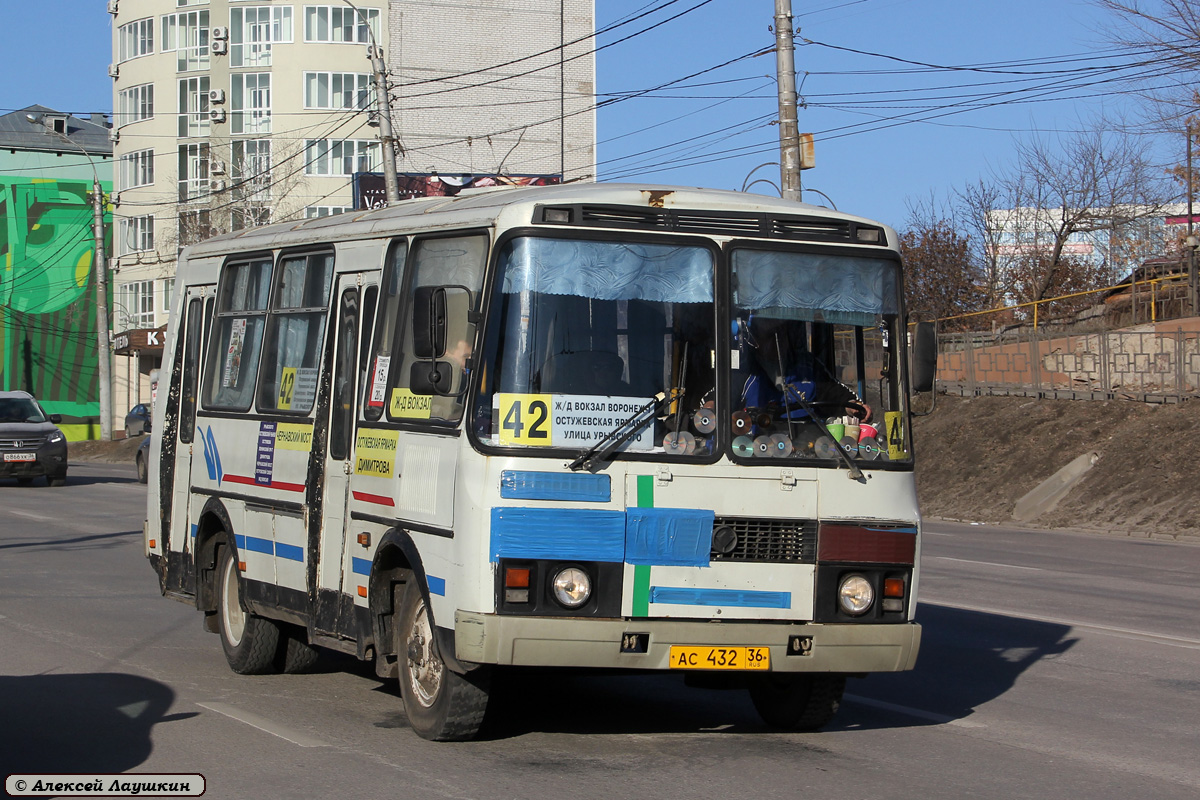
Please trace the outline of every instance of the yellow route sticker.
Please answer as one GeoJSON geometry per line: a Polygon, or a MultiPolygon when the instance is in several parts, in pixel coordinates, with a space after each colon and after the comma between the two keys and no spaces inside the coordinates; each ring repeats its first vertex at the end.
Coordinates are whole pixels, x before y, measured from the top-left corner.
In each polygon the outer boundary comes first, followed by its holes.
{"type": "Polygon", "coordinates": [[[312,449],[313,426],[311,424],[279,423],[277,426],[275,443],[276,449],[293,450],[308,452],[312,449]]]}
{"type": "Polygon", "coordinates": [[[296,368],[286,367],[282,369],[279,391],[277,406],[278,410],[290,410],[292,406],[296,379],[296,368]]]}
{"type": "Polygon", "coordinates": [[[393,430],[363,429],[357,434],[355,446],[355,474],[391,478],[395,472],[394,466],[398,440],[398,432],[393,430]]]}
{"type": "Polygon", "coordinates": [[[898,411],[888,411],[884,413],[885,427],[885,433],[888,450],[888,456],[890,460],[901,460],[907,458],[907,450],[904,436],[903,413],[898,411]]]}
{"type": "Polygon", "coordinates": [[[389,418],[394,419],[427,419],[431,418],[433,395],[416,395],[408,388],[398,388],[393,389],[389,406],[389,418]]]}
{"type": "Polygon", "coordinates": [[[500,424],[499,439],[501,445],[551,446],[553,440],[551,410],[552,396],[548,394],[512,394],[502,393],[497,395],[500,424]]]}

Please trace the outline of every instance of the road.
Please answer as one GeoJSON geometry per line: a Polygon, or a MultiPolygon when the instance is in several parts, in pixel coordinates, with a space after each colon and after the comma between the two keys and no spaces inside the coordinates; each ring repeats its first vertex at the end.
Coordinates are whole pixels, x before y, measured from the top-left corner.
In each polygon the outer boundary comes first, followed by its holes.
{"type": "Polygon", "coordinates": [[[203,773],[210,798],[414,795],[421,798],[575,797],[898,798],[1086,798],[1200,797],[1200,625],[1200,546],[938,523],[927,525],[919,617],[925,627],[923,649],[915,672],[850,680],[842,713],[825,732],[787,735],[763,727],[743,693],[689,689],[675,676],[510,676],[492,710],[483,741],[458,744],[426,743],[408,731],[396,688],[366,665],[337,654],[324,655],[313,675],[241,677],[227,669],[217,636],[203,632],[197,611],[159,596],[155,578],[140,551],[145,488],[135,482],[132,465],[77,464],[66,488],[0,485],[0,771],[203,773]]]}

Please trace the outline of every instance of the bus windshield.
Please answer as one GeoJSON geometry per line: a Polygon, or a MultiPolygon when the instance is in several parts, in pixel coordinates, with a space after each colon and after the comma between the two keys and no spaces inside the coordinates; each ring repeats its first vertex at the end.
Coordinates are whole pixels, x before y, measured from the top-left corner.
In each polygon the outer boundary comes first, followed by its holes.
{"type": "Polygon", "coordinates": [[[731,253],[731,361],[730,400],[732,427],[731,455],[735,458],[840,459],[835,446],[859,462],[908,460],[908,452],[899,369],[899,274],[896,262],[878,258],[740,248],[731,253]]]}
{"type": "Polygon", "coordinates": [[[475,418],[476,433],[485,445],[530,446],[580,451],[591,447],[662,395],[659,413],[618,447],[622,452],[702,457],[715,453],[715,371],[714,252],[707,247],[611,240],[522,237],[507,242],[499,256],[494,299],[475,418]],[[692,417],[706,412],[711,423],[702,426],[708,434],[694,434],[692,417]]]}

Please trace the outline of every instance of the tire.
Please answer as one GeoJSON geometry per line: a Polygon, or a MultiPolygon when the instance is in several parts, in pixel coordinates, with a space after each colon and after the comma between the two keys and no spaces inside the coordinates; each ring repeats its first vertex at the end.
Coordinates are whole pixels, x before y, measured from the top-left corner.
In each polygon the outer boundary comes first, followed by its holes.
{"type": "Polygon", "coordinates": [[[845,685],[845,677],[841,675],[805,675],[774,673],[758,677],[750,684],[749,691],[752,702],[763,721],[771,726],[788,730],[805,731],[816,731],[830,722],[838,712],[845,685]]]}
{"type": "Polygon", "coordinates": [[[319,658],[320,652],[318,648],[308,644],[306,631],[302,627],[287,625],[281,631],[280,640],[275,662],[275,666],[277,670],[287,674],[296,674],[310,671],[319,658]]]}
{"type": "Polygon", "coordinates": [[[231,547],[224,545],[221,549],[216,590],[218,623],[223,650],[232,671],[241,674],[266,674],[277,672],[276,656],[280,648],[280,629],[274,622],[246,611],[242,605],[240,576],[235,555],[231,547]]]}
{"type": "Polygon", "coordinates": [[[398,609],[394,631],[400,687],[406,715],[411,728],[422,738],[437,741],[460,741],[474,738],[482,724],[487,707],[490,673],[486,667],[481,667],[463,676],[450,670],[440,658],[423,595],[414,578],[394,588],[394,608],[398,609]]]}
{"type": "Polygon", "coordinates": [[[139,483],[146,484],[148,481],[148,470],[144,458],[139,454],[136,459],[137,477],[139,483]]]}
{"type": "Polygon", "coordinates": [[[55,487],[61,487],[66,485],[66,473],[65,469],[62,473],[55,475],[47,475],[46,479],[48,486],[55,487]]]}

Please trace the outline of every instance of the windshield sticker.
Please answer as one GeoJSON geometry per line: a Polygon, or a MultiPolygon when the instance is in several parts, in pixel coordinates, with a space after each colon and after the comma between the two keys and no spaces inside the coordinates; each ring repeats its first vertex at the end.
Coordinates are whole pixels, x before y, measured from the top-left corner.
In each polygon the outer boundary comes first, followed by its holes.
{"type": "Polygon", "coordinates": [[[364,429],[359,432],[355,444],[355,474],[391,478],[394,474],[394,464],[398,441],[398,431],[364,429]]]}
{"type": "Polygon", "coordinates": [[[239,374],[247,322],[246,318],[239,318],[232,321],[230,337],[222,378],[222,388],[229,388],[237,384],[239,374]]]}
{"type": "Polygon", "coordinates": [[[386,397],[386,387],[390,361],[390,356],[378,356],[376,360],[371,392],[368,402],[369,406],[382,408],[386,397]]]}
{"type": "Polygon", "coordinates": [[[895,411],[886,411],[884,415],[888,456],[889,460],[902,460],[907,457],[907,453],[904,439],[903,420],[903,412],[895,411]]]}
{"type": "MultiPolygon", "coordinates": [[[[501,445],[548,446],[573,449],[591,446],[615,430],[654,399],[647,398],[581,395],[512,394],[497,394],[498,439],[501,445]]],[[[653,426],[645,426],[620,447],[624,450],[648,451],[654,448],[653,426]]]]}
{"type": "Polygon", "coordinates": [[[395,388],[392,392],[388,413],[391,419],[430,419],[432,412],[432,395],[419,395],[406,388],[395,388]]]}

